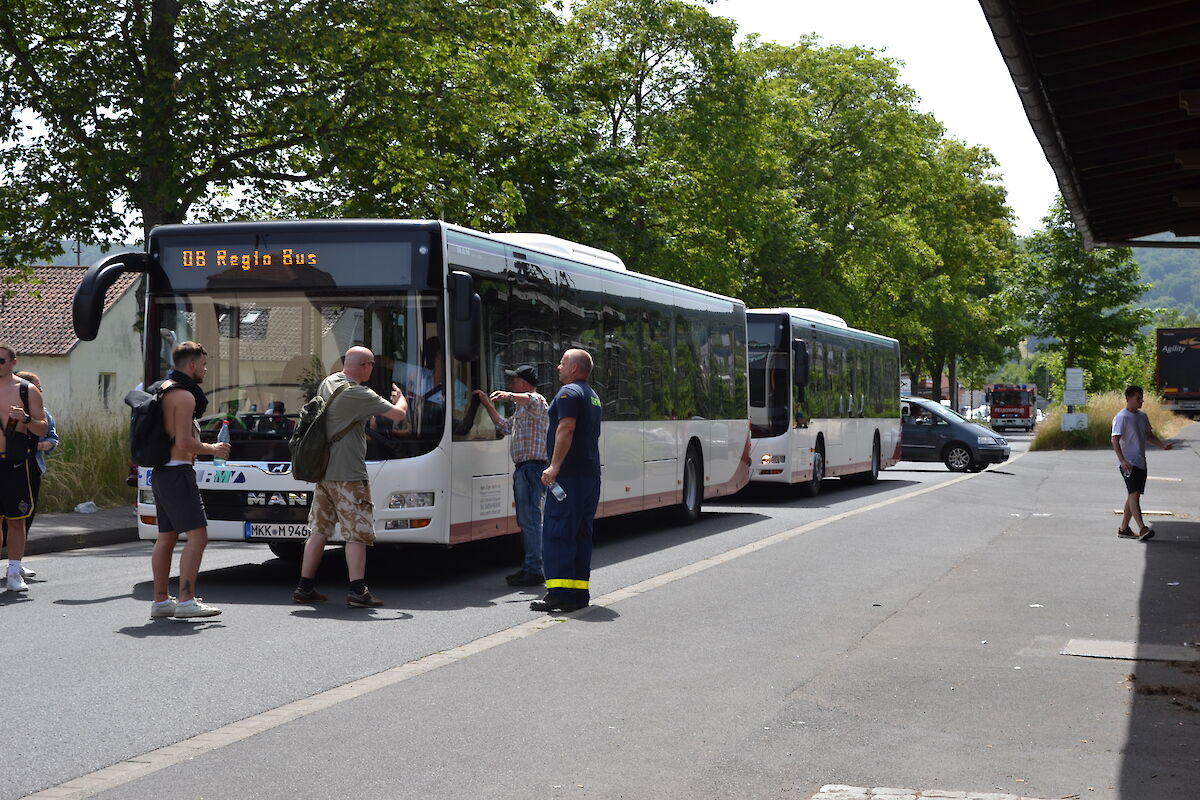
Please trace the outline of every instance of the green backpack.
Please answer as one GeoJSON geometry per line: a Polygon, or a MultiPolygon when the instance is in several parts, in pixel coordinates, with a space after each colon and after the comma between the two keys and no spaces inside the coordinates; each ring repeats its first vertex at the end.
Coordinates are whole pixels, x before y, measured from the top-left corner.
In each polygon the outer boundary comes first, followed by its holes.
{"type": "Polygon", "coordinates": [[[345,382],[334,390],[327,402],[318,393],[303,406],[296,429],[288,443],[292,461],[292,474],[298,480],[315,483],[324,479],[329,459],[331,446],[352,430],[359,422],[352,422],[332,438],[327,437],[325,420],[327,411],[339,394],[351,384],[345,382]]]}

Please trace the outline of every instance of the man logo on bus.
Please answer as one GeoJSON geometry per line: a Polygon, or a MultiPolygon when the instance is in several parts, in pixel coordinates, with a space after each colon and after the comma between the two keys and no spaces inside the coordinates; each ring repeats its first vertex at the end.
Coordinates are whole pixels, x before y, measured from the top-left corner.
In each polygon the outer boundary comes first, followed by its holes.
{"type": "Polygon", "coordinates": [[[247,506],[301,506],[308,507],[309,499],[305,493],[287,492],[247,492],[247,506]]]}

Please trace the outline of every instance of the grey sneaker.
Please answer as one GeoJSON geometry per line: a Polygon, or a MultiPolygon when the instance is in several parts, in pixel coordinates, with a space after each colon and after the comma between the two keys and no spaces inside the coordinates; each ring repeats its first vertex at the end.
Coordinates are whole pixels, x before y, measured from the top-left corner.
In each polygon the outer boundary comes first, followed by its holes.
{"type": "Polygon", "coordinates": [[[176,598],[173,596],[164,601],[157,601],[151,603],[150,618],[166,618],[173,617],[178,606],[176,598]]]}
{"type": "Polygon", "coordinates": [[[367,608],[382,607],[383,601],[379,600],[372,595],[369,590],[365,590],[362,594],[348,593],[346,600],[348,606],[355,607],[367,608]]]}
{"type": "Polygon", "coordinates": [[[222,610],[214,606],[203,603],[201,598],[196,597],[191,600],[177,603],[173,618],[178,619],[203,618],[216,616],[222,613],[222,610]]]}
{"type": "Polygon", "coordinates": [[[297,588],[293,593],[293,602],[297,604],[311,604],[326,601],[329,597],[315,590],[307,591],[297,588]]]}

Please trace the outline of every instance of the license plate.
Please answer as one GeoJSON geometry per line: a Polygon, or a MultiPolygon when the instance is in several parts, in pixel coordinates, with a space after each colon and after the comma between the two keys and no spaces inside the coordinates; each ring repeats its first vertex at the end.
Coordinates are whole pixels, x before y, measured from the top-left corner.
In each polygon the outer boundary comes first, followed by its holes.
{"type": "Polygon", "coordinates": [[[309,531],[307,524],[293,523],[254,523],[246,522],[244,536],[247,539],[268,538],[272,539],[285,538],[307,538],[309,531]]]}

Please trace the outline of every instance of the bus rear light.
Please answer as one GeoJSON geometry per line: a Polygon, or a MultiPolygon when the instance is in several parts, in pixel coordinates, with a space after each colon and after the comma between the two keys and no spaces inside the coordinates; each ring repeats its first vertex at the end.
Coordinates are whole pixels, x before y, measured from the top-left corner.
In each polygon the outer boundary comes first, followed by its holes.
{"type": "Polygon", "coordinates": [[[156,525],[157,521],[155,516],[144,515],[140,515],[139,519],[142,524],[151,525],[156,525]]]}
{"type": "Polygon", "coordinates": [[[143,489],[138,489],[138,503],[141,504],[154,505],[155,503],[154,497],[152,489],[143,489]]]}
{"type": "Polygon", "coordinates": [[[396,530],[415,529],[427,527],[432,523],[430,519],[393,519],[385,521],[384,530],[396,530]]]}

